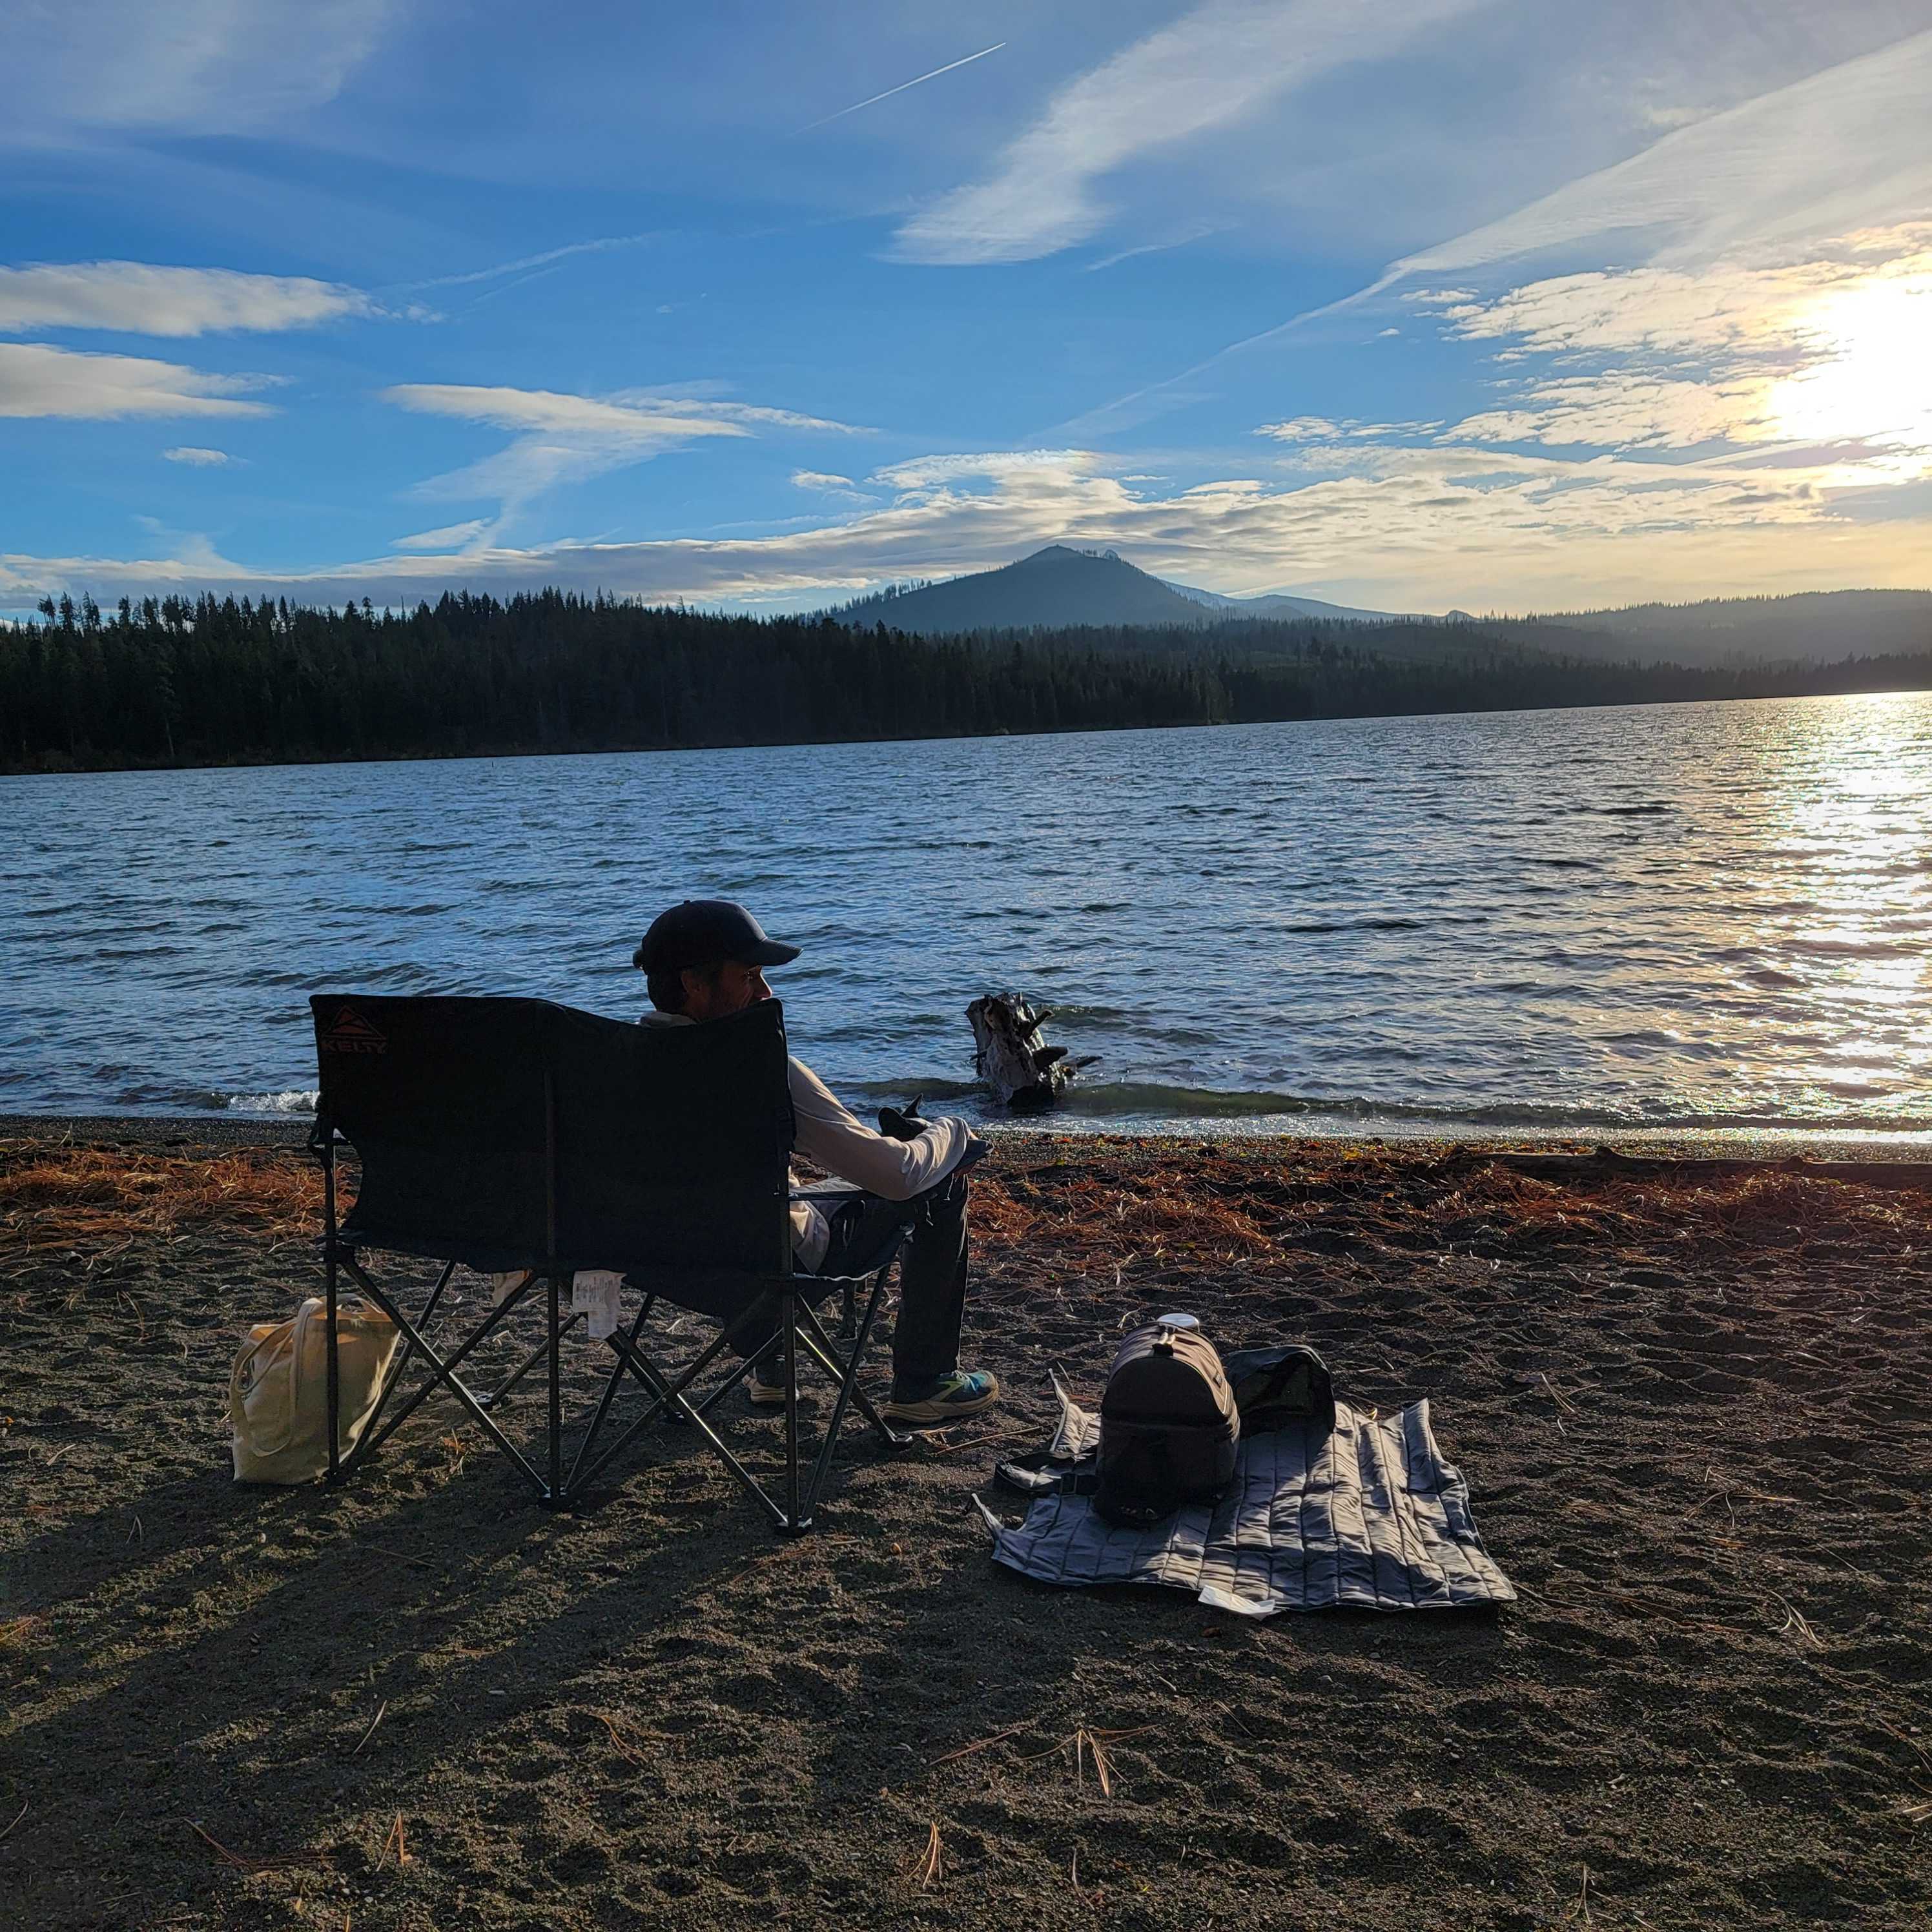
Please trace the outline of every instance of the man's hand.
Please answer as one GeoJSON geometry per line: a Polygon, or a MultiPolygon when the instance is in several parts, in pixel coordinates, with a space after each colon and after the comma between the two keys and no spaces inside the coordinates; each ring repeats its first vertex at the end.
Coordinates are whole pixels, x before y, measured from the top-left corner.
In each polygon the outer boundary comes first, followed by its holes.
{"type": "MultiPolygon", "coordinates": [[[[924,1120],[918,1114],[922,1096],[914,1100],[902,1109],[888,1106],[880,1108],[878,1118],[880,1132],[900,1142],[915,1139],[932,1124],[924,1120]]],[[[988,1142],[968,1130],[967,1144],[950,1172],[960,1174],[977,1162],[991,1150],[988,1142]]]]}

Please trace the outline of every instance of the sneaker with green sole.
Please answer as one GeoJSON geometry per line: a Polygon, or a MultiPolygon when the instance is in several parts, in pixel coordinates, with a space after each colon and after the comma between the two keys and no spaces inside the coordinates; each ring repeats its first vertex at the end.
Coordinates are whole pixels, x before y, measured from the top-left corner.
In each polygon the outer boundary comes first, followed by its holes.
{"type": "Polygon", "coordinates": [[[885,1420],[916,1427],[938,1426],[974,1414],[993,1405],[999,1397],[999,1384],[991,1372],[954,1370],[920,1388],[897,1390],[880,1412],[885,1420]]]}

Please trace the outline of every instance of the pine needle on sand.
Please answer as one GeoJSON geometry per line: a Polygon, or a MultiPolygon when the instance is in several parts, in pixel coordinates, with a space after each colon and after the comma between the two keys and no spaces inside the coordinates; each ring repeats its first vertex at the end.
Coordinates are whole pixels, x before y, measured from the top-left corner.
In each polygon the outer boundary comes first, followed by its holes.
{"type": "Polygon", "coordinates": [[[41,1618],[30,1614],[19,1616],[0,1623],[0,1654],[28,1648],[41,1618]]]}
{"type": "Polygon", "coordinates": [[[209,1846],[223,1862],[238,1870],[252,1874],[323,1862],[326,1855],[320,1852],[301,1852],[258,1857],[235,1852],[219,1842],[198,1822],[191,1820],[185,1821],[191,1829],[209,1846]]]}
{"type": "Polygon", "coordinates": [[[244,1150],[215,1153],[14,1142],[0,1145],[0,1240],[17,1240],[29,1250],[105,1250],[142,1237],[166,1237],[213,1225],[233,1226],[279,1238],[314,1232],[320,1225],[322,1187],[317,1165],[295,1150],[244,1150]]]}
{"type": "Polygon", "coordinates": [[[1028,1763],[1056,1753],[1070,1757],[1078,1786],[1084,1789],[1087,1766],[1090,1761],[1103,1797],[1111,1797],[1118,1772],[1112,1754],[1112,1748],[1127,1739],[1141,1735],[1148,1726],[1099,1730],[1081,1725],[1070,1735],[1056,1742],[1048,1750],[1020,1761],[1028,1763]]]}
{"type": "Polygon", "coordinates": [[[943,1877],[943,1858],[940,1834],[937,1821],[929,1822],[928,1838],[925,1844],[902,1869],[902,1874],[908,1882],[922,1889],[929,1888],[943,1877]]]}

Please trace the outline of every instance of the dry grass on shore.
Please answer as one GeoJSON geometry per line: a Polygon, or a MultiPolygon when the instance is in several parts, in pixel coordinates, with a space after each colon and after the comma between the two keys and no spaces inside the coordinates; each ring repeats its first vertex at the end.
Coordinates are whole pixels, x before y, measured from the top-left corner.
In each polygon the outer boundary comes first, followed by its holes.
{"type": "Polygon", "coordinates": [[[151,1237],[164,1238],[218,1225],[280,1239],[313,1232],[319,1225],[322,1191],[316,1164],[293,1150],[169,1151],[142,1148],[107,1147],[0,1141],[0,1245],[28,1253],[53,1249],[96,1257],[151,1237]]]}
{"type": "MultiPolygon", "coordinates": [[[[1168,1142],[1081,1138],[1042,1143],[1058,1157],[995,1163],[976,1176],[975,1228],[994,1247],[1025,1251],[1059,1276],[1232,1266],[1280,1256],[1284,1246],[1321,1248],[1323,1222],[1346,1220],[1349,1242],[1405,1250],[1498,1244],[1518,1253],[1570,1247],[1670,1247],[1687,1258],[1772,1250],[1801,1257],[1814,1246],[1835,1255],[1874,1246],[1906,1257],[1932,1250],[1932,1192],[1850,1186],[1797,1163],[1630,1162],[1454,1150],[1432,1160],[1378,1145],[1298,1144],[1289,1165],[1267,1143],[1254,1150],[1205,1144],[1178,1154],[1168,1142]]],[[[0,1247],[100,1257],[142,1238],[167,1238],[218,1226],[277,1240],[310,1237],[320,1228],[322,1187],[316,1162],[296,1148],[225,1150],[60,1144],[0,1140],[0,1247]]],[[[353,1162],[344,1167],[345,1198],[353,1194],[353,1162]]]]}

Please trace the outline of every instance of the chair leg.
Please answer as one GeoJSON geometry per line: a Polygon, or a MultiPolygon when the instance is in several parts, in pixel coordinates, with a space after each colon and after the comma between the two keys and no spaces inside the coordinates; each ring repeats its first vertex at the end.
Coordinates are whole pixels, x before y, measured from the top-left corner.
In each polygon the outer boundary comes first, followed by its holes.
{"type": "MultiPolygon", "coordinates": [[[[351,1471],[390,1437],[422,1404],[431,1398],[449,1379],[440,1369],[412,1392],[401,1407],[377,1429],[373,1420],[344,1466],[351,1471]]],[[[526,1298],[531,1285],[528,1280],[496,1306],[476,1332],[463,1342],[446,1367],[451,1372],[494,1333],[526,1298]]],[[[424,1319],[412,1326],[405,1321],[400,1323],[405,1336],[405,1361],[421,1350],[429,1352],[422,1332],[436,1304],[434,1295],[425,1307],[424,1319]]],[[[344,1264],[374,1297],[379,1295],[374,1284],[352,1259],[344,1264]]],[[[393,1305],[379,1296],[379,1304],[390,1312],[393,1305]]],[[[386,1406],[391,1392],[386,1390],[382,1401],[386,1406]]],[[[482,1406],[483,1402],[472,1394],[470,1399],[482,1406]]],[[[392,1379],[400,1378],[400,1367],[392,1379]]]]}
{"type": "MultiPolygon", "coordinates": [[[[539,1342],[494,1389],[477,1397],[480,1406],[493,1409],[506,1397],[530,1371],[544,1359],[548,1343],[539,1342]]],[[[581,1311],[573,1311],[565,1318],[559,1334],[567,1334],[579,1323],[588,1318],[581,1311]]]]}
{"type": "Polygon", "coordinates": [[[548,1490],[542,1499],[547,1506],[558,1507],[566,1500],[562,1486],[560,1370],[561,1275],[554,1270],[549,1276],[548,1301],[548,1490]]]}
{"type": "MultiPolygon", "coordinates": [[[[659,1408],[676,1403],[746,1492],[770,1515],[776,1528],[786,1528],[787,1514],[770,1496],[701,1414],[679,1401],[684,1390],[726,1345],[728,1336],[718,1337],[674,1382],[664,1383],[638,1351],[634,1360],[626,1358],[632,1371],[647,1388],[658,1388],[664,1391],[652,1406],[572,1488],[573,1497],[650,1423],[659,1408]]],[[[612,1337],[613,1345],[623,1352],[624,1346],[612,1337]]]]}
{"type": "Polygon", "coordinates": [[[326,1267],[326,1423],[328,1432],[328,1482],[339,1484],[343,1474],[340,1438],[338,1272],[333,1233],[328,1238],[326,1267]]]}
{"type": "Polygon", "coordinates": [[[800,1534],[809,1526],[809,1516],[801,1518],[800,1506],[800,1461],[798,1436],[799,1394],[797,1382],[797,1296],[788,1293],[781,1298],[785,1400],[786,1482],[787,1508],[782,1527],[788,1534],[800,1534]]]}
{"type": "Polygon", "coordinates": [[[808,1532],[845,1415],[854,1402],[890,1447],[902,1448],[910,1438],[887,1425],[857,1382],[860,1365],[877,1318],[897,1253],[874,1276],[849,1358],[842,1360],[808,1300],[793,1292],[781,1294],[778,1330],[698,1402],[685,1400],[686,1392],[728,1346],[752,1311],[724,1330],[674,1380],[659,1372],[637,1344],[650,1300],[647,1298],[628,1333],[610,1338],[618,1358],[571,1470],[566,1493],[573,1501],[664,1410],[675,1410],[700,1432],[732,1475],[783,1534],[797,1535],[808,1532]],[[775,1501],[711,1426],[708,1415],[719,1399],[775,1351],[782,1352],[785,1393],[785,1488],[784,1504],[775,1501]],[[799,1372],[802,1354],[824,1371],[838,1390],[831,1420],[807,1476],[799,1440],[799,1372]],[[618,1384],[628,1372],[652,1398],[646,1408],[613,1444],[586,1465],[593,1442],[604,1424],[618,1384]]]}
{"type": "MultiPolygon", "coordinates": [[[[877,1316],[884,1286],[883,1279],[875,1285],[850,1358],[842,1362],[810,1310],[805,1311],[807,1331],[801,1337],[836,1384],[844,1383],[847,1366],[858,1360],[877,1316]]],[[[850,1399],[890,1448],[902,1448],[908,1445],[910,1436],[887,1424],[854,1376],[850,1388],[850,1399]]]]}
{"type": "MultiPolygon", "coordinates": [[[[627,1366],[620,1348],[617,1360],[602,1391],[596,1411],[574,1455],[566,1486],[573,1495],[577,1492],[580,1471],[605,1422],[627,1366]]],[[[629,1332],[628,1342],[633,1349],[656,1298],[649,1293],[644,1296],[629,1332]]]]}
{"type": "MultiPolygon", "coordinates": [[[[827,1474],[849,1402],[855,1399],[890,1448],[905,1448],[910,1438],[892,1430],[878,1414],[857,1384],[865,1346],[878,1313],[891,1266],[890,1262],[876,1278],[854,1342],[853,1350],[813,1472],[808,1498],[808,1508],[814,1508],[827,1474]]],[[[808,1307],[806,1316],[814,1329],[818,1325],[808,1307]]]]}
{"type": "MultiPolygon", "coordinates": [[[[357,1448],[352,1449],[344,1464],[345,1468],[352,1468],[361,1461],[360,1444],[375,1435],[386,1406],[406,1372],[415,1353],[413,1340],[406,1339],[399,1359],[393,1364],[363,1429],[357,1448]]],[[[427,1330],[443,1294],[454,1276],[456,1264],[452,1262],[446,1264],[427,1299],[416,1326],[427,1330]]]]}
{"type": "MultiPolygon", "coordinates": [[[[418,1352],[428,1360],[435,1372],[388,1422],[378,1441],[386,1438],[436,1386],[447,1386],[482,1428],[532,1482],[541,1496],[546,1493],[545,1480],[508,1439],[455,1373],[457,1367],[487,1337],[514,1306],[520,1297],[512,1294],[445,1361],[400,1310],[352,1258],[344,1258],[344,1267],[364,1292],[415,1343],[418,1352]]],[[[372,1452],[377,1443],[368,1442],[368,1449],[372,1452]]]]}
{"type": "Polygon", "coordinates": [[[319,1125],[323,1137],[322,1148],[325,1200],[325,1234],[326,1394],[326,1397],[328,1456],[327,1480],[333,1485],[341,1480],[340,1444],[340,1377],[338,1321],[338,1241],[333,1126],[326,1120],[319,1125]]]}
{"type": "Polygon", "coordinates": [[[573,1477],[572,1494],[578,1492],[654,1421],[658,1414],[670,1406],[680,1409],[716,1444],[716,1434],[690,1405],[680,1400],[686,1389],[728,1346],[740,1323],[720,1334],[673,1384],[658,1378],[632,1337],[610,1336],[608,1342],[620,1358],[614,1376],[628,1370],[654,1398],[644,1412],[580,1477],[573,1477]]]}

